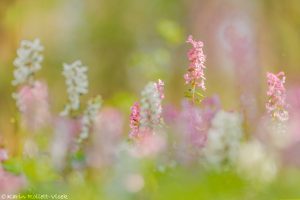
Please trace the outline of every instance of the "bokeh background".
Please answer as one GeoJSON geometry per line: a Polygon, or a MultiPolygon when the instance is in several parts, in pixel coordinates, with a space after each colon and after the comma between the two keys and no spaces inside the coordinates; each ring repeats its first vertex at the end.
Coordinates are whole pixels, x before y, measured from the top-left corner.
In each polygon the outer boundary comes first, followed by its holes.
{"type": "Polygon", "coordinates": [[[140,91],[147,82],[160,78],[165,81],[166,103],[170,102],[179,105],[182,99],[185,89],[183,75],[187,68],[188,63],[186,52],[190,47],[184,42],[189,34],[204,42],[204,50],[207,57],[206,67],[207,87],[206,96],[218,94],[225,109],[232,110],[239,110],[244,113],[248,123],[250,132],[259,115],[264,112],[266,84],[265,75],[267,71],[277,72],[283,70],[286,74],[288,87],[296,87],[299,83],[300,67],[300,0],[280,1],[270,0],[112,0],[0,0],[0,134],[8,139],[15,126],[11,122],[17,110],[11,95],[16,89],[11,84],[13,77],[13,61],[16,56],[16,51],[21,40],[39,38],[45,47],[44,54],[43,69],[36,74],[39,79],[46,81],[49,85],[52,113],[58,113],[62,110],[67,98],[62,69],[62,63],[70,63],[79,59],[89,67],[89,94],[83,97],[83,101],[99,93],[103,96],[105,106],[115,106],[123,112],[126,120],[133,102],[139,98],[140,91]]]}
{"type": "Polygon", "coordinates": [[[50,84],[52,106],[54,112],[61,111],[66,98],[63,78],[61,74],[63,62],[69,63],[79,59],[89,67],[90,95],[101,93],[106,103],[119,107],[125,111],[136,97],[144,84],[151,80],[162,79],[166,82],[167,101],[180,102],[184,89],[182,76],[187,66],[186,50],[190,47],[184,43],[189,33],[205,43],[205,52],[207,56],[207,96],[218,92],[225,108],[236,109],[244,95],[255,94],[253,102],[244,102],[254,105],[255,109],[261,109],[264,101],[265,72],[269,70],[275,71],[284,70],[287,74],[289,84],[296,84],[299,71],[300,58],[298,54],[300,46],[299,28],[300,22],[300,2],[296,0],[290,0],[285,2],[270,0],[239,1],[235,0],[154,0],[150,1],[132,0],[85,0],[0,0],[0,51],[1,127],[7,126],[7,116],[11,116],[15,108],[10,94],[15,90],[11,85],[13,67],[12,63],[21,40],[39,38],[45,46],[43,68],[37,75],[50,84]]]}
{"type": "MultiPolygon", "coordinates": [[[[219,93],[225,107],[236,107],[236,100],[241,98],[234,88],[239,87],[241,92],[248,89],[241,87],[241,82],[237,84],[239,73],[252,77],[244,84],[262,85],[265,71],[270,70],[278,71],[282,70],[286,71],[289,82],[296,82],[298,75],[300,58],[297,53],[299,49],[299,29],[300,1],[292,0],[285,2],[271,0],[255,1],[213,0],[209,1],[201,0],[154,0],[150,1],[130,0],[117,1],[93,0],[82,1],[78,0],[0,0],[0,74],[1,104],[6,106],[1,112],[2,125],[8,124],[2,119],[13,111],[13,102],[10,97],[12,90],[11,83],[13,67],[12,62],[16,55],[16,50],[21,39],[40,38],[45,47],[43,69],[38,75],[50,83],[51,95],[55,111],[61,110],[65,95],[61,73],[63,62],[69,63],[80,58],[89,68],[90,88],[91,94],[101,93],[107,102],[124,108],[128,106],[128,101],[135,96],[146,82],[159,78],[165,80],[166,84],[167,98],[179,102],[184,89],[182,75],[187,65],[185,53],[188,47],[185,43],[188,33],[205,42],[205,50],[207,57],[208,94],[219,93]],[[251,53],[240,61],[241,55],[233,55],[230,44],[230,37],[236,40],[241,40],[241,48],[251,53]]],[[[251,90],[258,90],[253,92],[260,92],[258,87],[251,90]]]]}

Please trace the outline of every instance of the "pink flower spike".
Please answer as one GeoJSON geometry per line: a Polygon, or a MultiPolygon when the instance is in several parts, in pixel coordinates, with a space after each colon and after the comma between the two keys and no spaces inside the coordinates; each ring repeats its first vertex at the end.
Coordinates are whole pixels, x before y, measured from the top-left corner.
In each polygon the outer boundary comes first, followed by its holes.
{"type": "Polygon", "coordinates": [[[206,78],[205,77],[204,70],[206,67],[204,64],[206,60],[206,57],[203,52],[203,46],[204,46],[202,41],[195,41],[191,35],[190,35],[187,40],[186,42],[192,45],[192,47],[188,52],[187,56],[190,63],[187,72],[184,74],[185,84],[190,84],[192,88],[188,91],[192,94],[187,95],[189,96],[187,97],[191,97],[194,102],[195,98],[195,95],[199,95],[200,94],[195,91],[198,87],[204,91],[206,90],[205,83],[206,78]]]}
{"type": "Polygon", "coordinates": [[[277,74],[269,73],[268,71],[267,76],[267,80],[268,88],[267,92],[268,100],[266,104],[266,108],[269,114],[270,112],[273,119],[275,119],[280,121],[284,121],[288,120],[289,117],[287,109],[286,96],[286,90],[284,86],[285,80],[286,78],[284,72],[280,72],[277,74]]]}
{"type": "Polygon", "coordinates": [[[130,121],[130,125],[131,131],[129,135],[132,138],[139,136],[138,135],[140,123],[140,106],[139,102],[135,102],[133,106],[131,108],[130,121]]]}

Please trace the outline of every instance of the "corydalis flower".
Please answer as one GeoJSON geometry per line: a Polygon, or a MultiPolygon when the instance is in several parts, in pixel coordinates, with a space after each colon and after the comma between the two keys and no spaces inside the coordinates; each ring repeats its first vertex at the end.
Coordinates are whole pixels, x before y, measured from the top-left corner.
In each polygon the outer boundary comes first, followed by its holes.
{"type": "Polygon", "coordinates": [[[268,113],[270,113],[273,118],[280,121],[284,121],[288,120],[289,117],[287,109],[286,96],[286,90],[284,86],[285,80],[286,78],[284,72],[279,72],[278,74],[268,73],[267,72],[267,76],[268,92],[267,90],[268,102],[267,101],[266,106],[268,113]]]}
{"type": "Polygon", "coordinates": [[[70,114],[70,112],[78,110],[80,106],[80,96],[87,93],[88,91],[88,86],[87,71],[87,67],[83,65],[82,65],[81,61],[75,61],[74,63],[70,64],[64,64],[63,67],[63,74],[65,77],[65,82],[67,86],[67,90],[68,96],[69,101],[64,110],[64,111],[60,114],[64,116],[70,114]]]}
{"type": "Polygon", "coordinates": [[[15,78],[12,82],[13,85],[19,85],[24,83],[30,81],[30,80],[34,74],[36,72],[41,69],[41,63],[43,59],[43,57],[41,53],[44,49],[42,45],[41,46],[40,41],[39,39],[35,39],[34,41],[23,40],[20,47],[17,51],[17,56],[18,56],[14,61],[15,70],[14,71],[14,78],[15,78]]]}
{"type": "Polygon", "coordinates": [[[25,125],[29,128],[33,130],[36,130],[45,125],[50,121],[51,117],[49,106],[49,101],[48,90],[47,85],[41,82],[37,81],[36,81],[31,85],[26,85],[22,86],[18,92],[13,95],[13,96],[16,100],[17,106],[22,115],[22,119],[25,125]]]}
{"type": "Polygon", "coordinates": [[[140,122],[140,126],[142,127],[149,128],[152,130],[159,126],[161,121],[162,108],[161,103],[162,99],[164,96],[162,92],[163,90],[163,83],[160,79],[158,83],[151,82],[147,84],[141,94],[142,98],[141,101],[141,107],[140,116],[141,114],[140,122]]]}
{"type": "Polygon", "coordinates": [[[81,122],[82,122],[82,128],[81,132],[79,136],[79,142],[87,138],[94,124],[95,119],[101,107],[102,101],[101,97],[99,96],[96,97],[88,101],[87,107],[85,111],[84,112],[81,122]]]}
{"type": "Polygon", "coordinates": [[[199,88],[203,90],[203,91],[206,90],[205,83],[206,77],[205,79],[204,71],[205,67],[204,63],[206,59],[206,57],[203,52],[203,42],[193,40],[193,37],[190,35],[187,40],[187,43],[190,43],[193,47],[189,51],[187,55],[190,63],[189,64],[188,70],[186,74],[184,75],[185,83],[185,84],[189,84],[191,87],[186,95],[188,97],[192,98],[193,102],[196,100],[200,101],[199,97],[202,97],[201,93],[196,91],[197,88],[199,88]]]}
{"type": "Polygon", "coordinates": [[[142,98],[140,103],[136,102],[131,108],[130,121],[130,126],[131,130],[130,135],[131,138],[137,138],[141,132],[146,130],[151,132],[160,126],[161,122],[162,114],[162,109],[161,102],[164,97],[164,82],[159,79],[156,83],[152,82],[148,83],[145,87],[141,94],[142,98]],[[139,130],[143,128],[143,131],[139,130]]]}

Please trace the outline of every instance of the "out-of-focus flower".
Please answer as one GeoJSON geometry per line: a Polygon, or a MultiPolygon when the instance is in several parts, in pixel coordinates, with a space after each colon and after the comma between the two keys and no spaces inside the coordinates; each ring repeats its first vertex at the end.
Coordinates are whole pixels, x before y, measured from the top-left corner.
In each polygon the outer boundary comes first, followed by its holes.
{"type": "Polygon", "coordinates": [[[296,88],[294,88],[288,91],[287,98],[288,106],[289,104],[288,111],[290,115],[290,119],[288,125],[288,132],[290,133],[291,137],[291,142],[294,143],[300,142],[300,88],[298,87],[296,88]]]}
{"type": "Polygon", "coordinates": [[[145,87],[141,93],[142,98],[140,103],[136,102],[131,108],[130,121],[130,125],[131,131],[129,135],[132,138],[138,139],[144,131],[156,132],[154,131],[161,127],[162,117],[162,107],[161,103],[164,96],[164,82],[160,80],[157,82],[149,82],[145,87]]]}
{"type": "Polygon", "coordinates": [[[144,185],[144,180],[143,176],[137,173],[135,174],[129,174],[127,175],[125,180],[124,181],[124,185],[127,191],[131,193],[135,193],[141,191],[139,190],[143,189],[144,185]]]}
{"type": "Polygon", "coordinates": [[[139,131],[140,121],[140,106],[138,102],[135,102],[133,106],[131,107],[130,122],[130,127],[131,131],[129,135],[130,139],[131,138],[137,137],[139,131]]]}
{"type": "Polygon", "coordinates": [[[258,180],[262,182],[269,182],[273,180],[276,176],[277,172],[277,167],[276,160],[268,153],[264,147],[259,141],[254,140],[247,143],[244,143],[241,147],[239,153],[237,165],[238,169],[241,174],[241,176],[248,178],[252,180],[258,180]]]}
{"type": "Polygon", "coordinates": [[[185,82],[186,84],[190,84],[191,87],[186,95],[188,97],[192,98],[193,102],[198,98],[202,96],[201,93],[196,91],[197,88],[199,88],[203,90],[203,91],[206,90],[205,83],[206,77],[205,79],[204,69],[206,68],[204,64],[206,57],[203,52],[203,42],[193,40],[193,37],[190,35],[187,40],[187,43],[190,43],[193,47],[189,51],[187,55],[190,62],[187,72],[184,76],[185,82]]]}
{"type": "Polygon", "coordinates": [[[212,121],[211,127],[208,132],[207,144],[204,149],[204,153],[205,159],[209,165],[215,166],[217,168],[225,164],[231,163],[235,163],[236,159],[237,159],[241,140],[243,132],[242,131],[242,119],[240,115],[236,113],[231,113],[223,111],[219,111],[215,116],[212,121]]]}
{"type": "Polygon", "coordinates": [[[20,191],[25,188],[26,184],[26,180],[24,176],[17,176],[5,171],[5,170],[0,167],[0,194],[14,194],[20,191]]]}
{"type": "Polygon", "coordinates": [[[169,126],[174,134],[174,142],[173,146],[176,153],[177,159],[178,159],[185,164],[190,164],[196,161],[197,162],[203,153],[203,149],[206,145],[208,132],[211,125],[212,120],[217,112],[220,110],[220,102],[218,96],[215,96],[204,99],[202,103],[203,108],[201,109],[190,102],[186,101],[182,101],[182,108],[181,112],[175,111],[173,115],[171,120],[166,121],[168,126],[169,126]]]}
{"type": "Polygon", "coordinates": [[[178,118],[178,117],[180,113],[179,111],[174,105],[170,104],[163,107],[163,118],[167,124],[174,124],[178,118]]]}
{"type": "Polygon", "coordinates": [[[89,132],[90,134],[92,127],[93,129],[94,122],[96,117],[99,112],[100,108],[101,108],[102,100],[100,96],[96,96],[96,97],[88,101],[87,107],[85,111],[81,120],[82,125],[81,130],[79,137],[79,142],[81,142],[85,139],[88,138],[89,132]]]}
{"type": "Polygon", "coordinates": [[[39,152],[39,148],[37,144],[34,140],[31,139],[27,139],[24,141],[23,154],[24,155],[30,158],[37,158],[39,152]]]}
{"type": "Polygon", "coordinates": [[[131,149],[132,156],[139,157],[150,156],[155,155],[162,150],[165,146],[165,140],[162,136],[158,134],[160,131],[162,120],[162,107],[161,102],[164,97],[163,87],[164,83],[159,79],[157,83],[151,82],[147,84],[141,94],[142,98],[140,103],[135,103],[131,109],[130,122],[131,131],[129,135],[135,142],[131,149]]]}
{"type": "Polygon", "coordinates": [[[16,100],[17,107],[18,107],[20,112],[21,112],[23,123],[24,121],[25,126],[32,130],[36,130],[46,125],[50,122],[51,119],[51,115],[49,107],[49,103],[48,88],[46,84],[42,82],[38,81],[36,81],[31,85],[26,85],[22,86],[18,92],[13,95],[13,96],[16,100]]]}
{"type": "Polygon", "coordinates": [[[181,133],[189,145],[196,146],[197,148],[201,148],[205,145],[207,137],[207,125],[204,120],[200,109],[190,103],[186,101],[184,101],[182,105],[182,109],[183,109],[179,117],[178,123],[179,125],[179,129],[181,133]]]}
{"type": "Polygon", "coordinates": [[[62,117],[58,117],[54,122],[54,136],[52,141],[51,150],[51,155],[52,161],[56,169],[62,170],[65,167],[66,163],[67,156],[70,150],[71,151],[75,151],[76,147],[74,144],[74,141],[80,131],[80,122],[76,119],[67,119],[62,117]]]}
{"type": "Polygon", "coordinates": [[[17,52],[18,57],[14,60],[14,64],[15,68],[14,73],[14,78],[15,78],[12,82],[13,85],[18,85],[31,81],[31,79],[35,72],[36,72],[41,69],[41,63],[43,59],[43,57],[41,53],[44,49],[42,45],[40,44],[40,40],[38,39],[33,40],[35,41],[31,41],[25,40],[21,41],[21,45],[17,52]]]}
{"type": "Polygon", "coordinates": [[[18,192],[26,186],[26,180],[24,176],[17,176],[5,171],[2,167],[1,165],[1,161],[2,162],[8,159],[8,155],[6,150],[2,148],[1,147],[0,152],[0,194],[5,194],[3,193],[9,194],[13,194],[18,192]]]}
{"type": "Polygon", "coordinates": [[[268,73],[267,72],[267,76],[268,92],[267,90],[268,101],[266,104],[267,111],[271,114],[272,118],[281,121],[287,121],[289,117],[288,111],[287,110],[286,95],[286,91],[284,85],[286,77],[285,76],[284,72],[279,72],[278,74],[268,73]]]}
{"type": "Polygon", "coordinates": [[[61,113],[62,117],[67,115],[71,113],[70,112],[78,110],[80,106],[80,96],[87,93],[88,91],[88,85],[87,70],[88,70],[86,66],[82,65],[81,61],[76,61],[71,64],[64,64],[63,67],[63,74],[65,77],[65,81],[67,88],[68,98],[69,102],[61,113]]]}
{"type": "Polygon", "coordinates": [[[123,119],[122,115],[120,111],[114,108],[104,108],[96,117],[94,123],[94,127],[93,132],[91,136],[92,139],[87,151],[87,163],[89,166],[97,168],[110,165],[114,162],[116,158],[117,148],[120,144],[122,140],[123,123],[123,119]]]}
{"type": "Polygon", "coordinates": [[[141,94],[142,97],[140,106],[140,127],[143,128],[148,128],[152,130],[153,130],[159,127],[161,123],[162,117],[161,119],[162,112],[162,108],[161,104],[162,98],[164,95],[162,94],[163,88],[163,83],[160,79],[158,83],[151,82],[147,84],[141,94]]]}
{"type": "Polygon", "coordinates": [[[276,148],[277,150],[281,150],[288,146],[292,139],[291,134],[288,133],[288,124],[289,123],[271,119],[268,115],[266,115],[262,117],[258,123],[256,132],[256,136],[267,146],[271,147],[272,148],[276,148]]]}
{"type": "Polygon", "coordinates": [[[8,159],[8,155],[6,150],[2,148],[0,148],[0,162],[2,162],[8,159]]]}
{"type": "Polygon", "coordinates": [[[130,150],[130,154],[134,157],[138,158],[149,157],[153,157],[165,149],[166,145],[166,141],[164,137],[160,134],[153,134],[153,130],[141,129],[139,133],[140,138],[137,138],[135,143],[130,150]]]}
{"type": "MultiPolygon", "coordinates": [[[[253,18],[249,17],[249,6],[245,9],[235,6],[235,3],[229,3],[226,9],[222,9],[221,13],[215,10],[212,13],[216,19],[216,24],[209,34],[215,35],[214,42],[214,55],[219,55],[214,59],[219,67],[222,79],[234,79],[237,93],[240,99],[232,99],[235,100],[239,100],[245,120],[249,124],[248,129],[255,129],[259,113],[259,106],[258,98],[260,94],[261,83],[260,74],[261,69],[259,63],[260,59],[258,56],[258,48],[259,42],[256,34],[257,30],[253,18]]],[[[214,9],[220,9],[217,5],[214,9]]],[[[255,130],[250,130],[251,132],[255,130]]]]}

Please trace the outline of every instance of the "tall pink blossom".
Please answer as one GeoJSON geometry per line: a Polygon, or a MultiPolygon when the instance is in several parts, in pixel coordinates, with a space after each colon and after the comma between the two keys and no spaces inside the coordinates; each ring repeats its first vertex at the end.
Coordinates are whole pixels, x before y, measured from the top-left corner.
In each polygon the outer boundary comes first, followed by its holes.
{"type": "Polygon", "coordinates": [[[15,100],[16,98],[17,105],[21,113],[23,122],[27,127],[33,130],[36,130],[50,122],[51,116],[49,109],[49,102],[48,89],[46,84],[44,83],[39,81],[35,81],[32,85],[25,85],[21,87],[19,91],[15,94],[14,93],[15,100]]]}
{"type": "Polygon", "coordinates": [[[286,96],[286,90],[284,86],[285,80],[286,78],[284,72],[279,72],[278,74],[268,73],[267,74],[267,78],[268,90],[267,92],[268,100],[266,104],[266,108],[273,118],[280,121],[284,121],[288,120],[289,117],[287,109],[286,96]]]}
{"type": "Polygon", "coordinates": [[[206,90],[205,83],[206,78],[205,77],[204,70],[206,67],[204,64],[206,60],[206,57],[203,52],[203,46],[204,46],[202,41],[196,41],[192,39],[194,38],[190,35],[187,40],[186,42],[191,44],[192,46],[187,55],[188,58],[190,63],[187,71],[185,75],[184,74],[185,84],[190,84],[191,86],[190,92],[191,94],[190,95],[193,101],[196,99],[195,95],[197,95],[196,90],[198,88],[202,89],[204,91],[206,90]]]}

